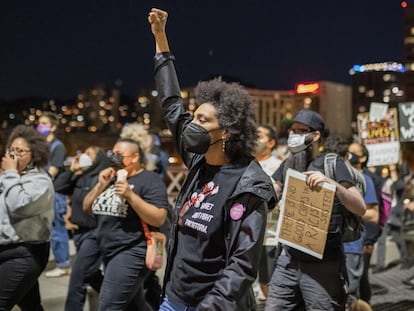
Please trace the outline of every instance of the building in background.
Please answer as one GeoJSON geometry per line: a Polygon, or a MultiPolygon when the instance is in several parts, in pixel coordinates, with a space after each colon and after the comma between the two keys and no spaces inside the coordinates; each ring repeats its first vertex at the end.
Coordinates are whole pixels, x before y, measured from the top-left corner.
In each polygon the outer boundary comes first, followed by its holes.
{"type": "Polygon", "coordinates": [[[374,63],[358,65],[354,65],[349,72],[352,77],[352,121],[354,122],[358,113],[368,112],[372,102],[384,103],[389,104],[389,107],[397,107],[398,103],[402,102],[406,100],[405,93],[405,67],[403,64],[396,62],[384,62],[380,63],[374,63]]]}
{"type": "Polygon", "coordinates": [[[412,2],[402,1],[403,17],[403,62],[405,66],[406,70],[405,77],[405,84],[406,92],[405,101],[414,101],[414,3],[412,2]]]}
{"type": "MultiPolygon", "coordinates": [[[[351,121],[351,87],[341,84],[328,81],[320,81],[316,82],[308,82],[298,83],[294,90],[265,90],[250,88],[246,89],[252,97],[255,105],[257,123],[262,124],[268,124],[274,126],[279,136],[287,136],[287,131],[294,117],[298,111],[304,108],[313,110],[321,114],[325,121],[326,125],[332,133],[344,135],[347,139],[352,136],[351,121]]],[[[186,88],[182,92],[184,103],[190,112],[194,112],[196,105],[194,93],[194,88],[186,88]]]]}

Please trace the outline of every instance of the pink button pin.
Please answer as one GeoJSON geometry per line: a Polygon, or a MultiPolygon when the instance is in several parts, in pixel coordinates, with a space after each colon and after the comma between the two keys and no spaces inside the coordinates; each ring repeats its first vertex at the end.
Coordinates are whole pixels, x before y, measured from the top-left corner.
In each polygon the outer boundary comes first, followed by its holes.
{"type": "Polygon", "coordinates": [[[244,212],[244,207],[243,205],[239,203],[234,203],[230,209],[230,215],[231,219],[236,221],[240,219],[241,219],[242,216],[244,212]]]}

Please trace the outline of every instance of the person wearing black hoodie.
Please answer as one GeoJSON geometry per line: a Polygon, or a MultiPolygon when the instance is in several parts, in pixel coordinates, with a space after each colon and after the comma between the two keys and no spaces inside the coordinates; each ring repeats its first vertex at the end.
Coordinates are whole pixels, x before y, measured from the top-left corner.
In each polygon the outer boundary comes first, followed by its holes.
{"type": "Polygon", "coordinates": [[[102,261],[102,256],[97,243],[95,230],[96,226],[95,216],[84,212],[82,208],[84,197],[91,190],[98,180],[99,172],[110,166],[110,160],[107,156],[104,150],[96,146],[90,146],[81,154],[76,156],[71,164],[70,169],[59,175],[55,182],[55,187],[59,192],[67,195],[71,195],[71,202],[72,212],[69,220],[78,227],[73,232],[73,239],[77,253],[72,269],[65,306],[65,310],[75,311],[77,310],[82,311],[85,300],[86,292],[86,284],[89,283],[94,290],[99,292],[103,277],[100,268],[102,261]]]}

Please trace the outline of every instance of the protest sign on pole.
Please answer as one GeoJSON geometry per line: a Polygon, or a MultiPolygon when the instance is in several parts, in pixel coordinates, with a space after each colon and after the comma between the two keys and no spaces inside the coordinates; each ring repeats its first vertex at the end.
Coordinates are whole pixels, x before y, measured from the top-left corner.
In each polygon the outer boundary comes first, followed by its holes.
{"type": "Polygon", "coordinates": [[[323,183],[317,191],[312,191],[306,184],[306,176],[292,169],[288,169],[281,202],[279,220],[276,234],[279,242],[299,250],[315,257],[322,259],[326,243],[329,225],[334,199],[336,187],[327,183],[323,183]]]}
{"type": "MultiPolygon", "coordinates": [[[[359,113],[357,116],[357,121],[359,138],[362,145],[365,145],[368,150],[369,154],[368,166],[380,166],[398,163],[399,159],[400,148],[397,113],[397,108],[389,108],[382,120],[370,121],[370,117],[369,113],[359,113]]],[[[380,103],[374,103],[377,105],[380,103]]]]}
{"type": "Polygon", "coordinates": [[[400,136],[400,140],[401,142],[405,142],[414,141],[414,102],[409,102],[407,103],[400,103],[398,107],[399,111],[399,122],[400,136]]]}

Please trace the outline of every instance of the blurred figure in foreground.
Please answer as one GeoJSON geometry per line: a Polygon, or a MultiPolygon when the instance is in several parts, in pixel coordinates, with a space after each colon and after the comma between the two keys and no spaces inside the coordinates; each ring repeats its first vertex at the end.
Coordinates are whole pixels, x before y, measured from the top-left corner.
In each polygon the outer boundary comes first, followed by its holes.
{"type": "Polygon", "coordinates": [[[36,130],[31,127],[19,125],[11,133],[7,145],[6,154],[2,157],[0,179],[0,218],[1,222],[0,231],[0,275],[2,280],[0,284],[0,310],[11,310],[16,303],[23,311],[38,311],[43,310],[40,297],[38,278],[48,262],[50,246],[49,242],[53,217],[53,207],[54,193],[53,184],[48,174],[43,167],[48,163],[49,147],[46,141],[36,130]]]}

